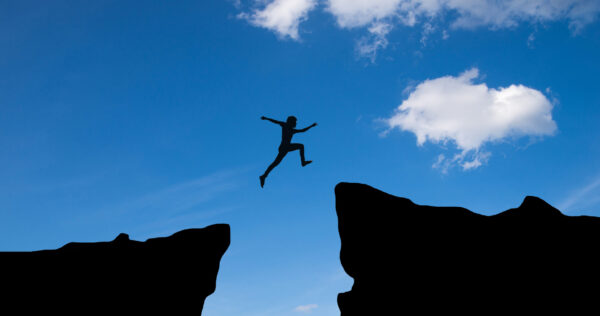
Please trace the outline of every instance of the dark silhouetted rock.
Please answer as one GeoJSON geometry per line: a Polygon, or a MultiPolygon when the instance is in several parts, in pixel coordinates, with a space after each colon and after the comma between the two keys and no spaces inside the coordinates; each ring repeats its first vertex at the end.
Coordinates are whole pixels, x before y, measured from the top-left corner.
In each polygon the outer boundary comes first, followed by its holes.
{"type": "Polygon", "coordinates": [[[342,316],[434,314],[439,315],[452,314],[486,315],[498,313],[523,314],[537,314],[549,312],[574,314],[586,308],[589,314],[599,309],[600,265],[598,250],[600,239],[600,218],[584,216],[574,217],[565,215],[539,198],[527,196],[520,207],[491,216],[480,215],[460,207],[436,207],[416,205],[408,199],[396,197],[362,184],[340,183],[335,188],[336,204],[341,242],[341,262],[345,270],[355,281],[351,291],[339,294],[338,301],[342,316]]]}
{"type": "Polygon", "coordinates": [[[183,315],[200,315],[206,297],[215,291],[220,260],[230,244],[230,227],[225,224],[217,224],[201,229],[187,229],[166,237],[148,239],[144,242],[130,240],[127,234],[121,234],[112,242],[82,243],[70,243],[58,249],[29,252],[0,252],[1,282],[3,290],[0,314],[6,315],[30,315],[37,314],[60,315],[89,315],[93,314],[116,315],[183,315]]]}

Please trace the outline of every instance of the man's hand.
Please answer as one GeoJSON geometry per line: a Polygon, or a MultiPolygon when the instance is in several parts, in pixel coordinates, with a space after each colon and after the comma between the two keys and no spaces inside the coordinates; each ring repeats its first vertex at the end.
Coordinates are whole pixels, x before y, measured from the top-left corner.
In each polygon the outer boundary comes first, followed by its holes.
{"type": "Polygon", "coordinates": [[[312,124],[311,127],[313,127],[317,126],[317,123],[316,122],[312,124]]]}
{"type": "Polygon", "coordinates": [[[266,117],[265,116],[261,116],[261,120],[266,120],[266,117]]]}

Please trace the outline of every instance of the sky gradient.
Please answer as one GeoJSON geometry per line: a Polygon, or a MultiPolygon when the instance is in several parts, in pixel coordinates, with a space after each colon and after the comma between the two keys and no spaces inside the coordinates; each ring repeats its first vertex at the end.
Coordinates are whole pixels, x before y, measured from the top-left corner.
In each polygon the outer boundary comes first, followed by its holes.
{"type": "Polygon", "coordinates": [[[2,251],[53,249],[71,241],[106,241],[124,232],[137,240],[166,235],[187,228],[227,222],[232,228],[231,246],[223,258],[215,293],[207,298],[204,315],[339,315],[336,294],[350,289],[352,282],[340,265],[334,186],[339,182],[361,182],[421,204],[465,207],[481,214],[493,214],[519,205],[526,195],[537,195],[569,215],[600,215],[600,98],[598,91],[600,44],[599,4],[594,1],[549,1],[533,10],[519,1],[503,1],[511,8],[458,6],[469,1],[372,1],[380,6],[368,7],[363,2],[286,0],[271,1],[144,1],[26,1],[0,3],[0,247],[2,251]],[[297,152],[289,154],[260,188],[258,177],[276,156],[281,132],[278,126],[259,119],[262,115],[281,120],[295,114],[300,129],[317,121],[318,126],[293,138],[306,146],[306,156],[315,162],[302,169],[297,152]],[[487,114],[509,113],[501,119],[487,114]],[[511,90],[518,98],[505,98],[511,90]],[[464,100],[455,96],[478,96],[464,100]],[[420,92],[432,99],[419,98],[420,92]]]}

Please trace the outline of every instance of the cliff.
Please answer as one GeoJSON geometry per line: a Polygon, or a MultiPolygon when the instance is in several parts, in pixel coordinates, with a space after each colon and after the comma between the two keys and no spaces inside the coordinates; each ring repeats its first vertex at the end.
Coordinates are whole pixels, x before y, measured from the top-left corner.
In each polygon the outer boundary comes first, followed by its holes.
{"type": "Polygon", "coordinates": [[[205,298],[215,291],[217,274],[221,258],[230,244],[230,227],[224,223],[200,229],[187,229],[166,237],[148,239],[144,242],[130,240],[127,234],[120,234],[114,241],[91,243],[70,243],[58,249],[29,252],[8,252],[0,253],[3,292],[1,309],[7,312],[24,315],[37,313],[65,315],[79,315],[96,314],[117,315],[130,314],[201,315],[205,298]]]}
{"type": "Polygon", "coordinates": [[[335,189],[341,247],[340,258],[345,271],[355,280],[351,291],[337,295],[341,316],[418,314],[455,312],[460,314],[483,315],[494,313],[524,313],[569,311],[570,315],[580,309],[599,310],[597,300],[600,286],[598,246],[600,241],[600,219],[586,216],[574,217],[566,216],[539,198],[527,196],[519,207],[491,216],[480,215],[459,207],[437,207],[417,205],[407,199],[390,195],[363,184],[339,183],[335,189]]]}

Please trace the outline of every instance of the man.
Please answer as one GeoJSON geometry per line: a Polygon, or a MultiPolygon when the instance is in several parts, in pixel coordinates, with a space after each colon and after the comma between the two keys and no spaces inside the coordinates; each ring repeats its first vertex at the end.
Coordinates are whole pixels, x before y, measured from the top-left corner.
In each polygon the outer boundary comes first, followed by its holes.
{"type": "Polygon", "coordinates": [[[297,121],[297,118],[293,116],[288,117],[286,123],[262,116],[261,119],[270,121],[281,126],[282,130],[282,139],[279,148],[279,152],[276,158],[266,170],[264,174],[259,177],[261,186],[263,188],[265,180],[268,175],[283,159],[287,153],[296,150],[300,150],[301,163],[303,167],[311,163],[311,160],[306,161],[304,154],[304,144],[292,143],[290,142],[294,134],[304,132],[317,125],[317,122],[303,129],[295,129],[297,121]]]}

